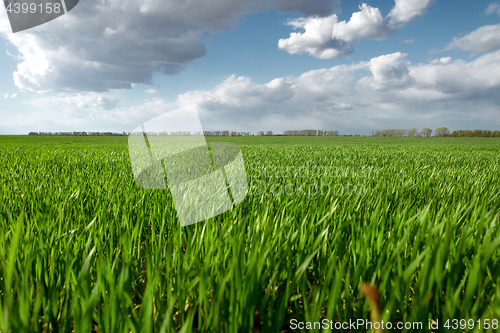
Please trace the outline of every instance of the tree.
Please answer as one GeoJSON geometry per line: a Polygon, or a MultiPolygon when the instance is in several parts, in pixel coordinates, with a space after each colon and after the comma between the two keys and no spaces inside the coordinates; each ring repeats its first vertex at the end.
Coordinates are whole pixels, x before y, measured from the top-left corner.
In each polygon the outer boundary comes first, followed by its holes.
{"type": "Polygon", "coordinates": [[[325,134],[325,136],[339,136],[339,132],[337,131],[326,131],[325,134]]]}
{"type": "Polygon", "coordinates": [[[267,131],[266,134],[266,136],[273,136],[273,132],[271,131],[267,131]]]}
{"type": "Polygon", "coordinates": [[[264,136],[264,132],[263,131],[259,131],[258,133],[257,131],[257,135],[262,136],[264,136]]]}
{"type": "Polygon", "coordinates": [[[287,130],[283,132],[284,137],[285,136],[339,136],[339,135],[338,131],[317,130],[305,129],[303,130],[287,130]]]}
{"type": "Polygon", "coordinates": [[[414,137],[418,136],[418,129],[414,128],[412,128],[407,130],[407,136],[410,137],[414,137]]]}
{"type": "Polygon", "coordinates": [[[422,136],[425,137],[430,137],[432,133],[432,130],[429,128],[423,128],[421,134],[422,132],[422,136]]]}
{"type": "Polygon", "coordinates": [[[434,134],[435,132],[435,136],[442,137],[447,136],[451,133],[450,132],[446,127],[440,127],[436,129],[435,128],[434,134]]]}

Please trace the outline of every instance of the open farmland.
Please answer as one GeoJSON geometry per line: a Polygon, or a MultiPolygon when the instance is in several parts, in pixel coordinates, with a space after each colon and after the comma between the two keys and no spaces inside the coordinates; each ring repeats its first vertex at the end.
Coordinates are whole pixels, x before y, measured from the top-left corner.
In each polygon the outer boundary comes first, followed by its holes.
{"type": "Polygon", "coordinates": [[[28,332],[169,332],[182,328],[185,333],[194,330],[207,332],[290,331],[290,320],[306,321],[371,319],[369,300],[360,293],[362,283],[372,283],[380,292],[381,318],[387,322],[423,322],[426,329],[430,319],[439,320],[441,327],[449,319],[474,319],[475,326],[466,331],[487,331],[477,320],[500,320],[500,140],[489,138],[290,138],[282,137],[225,139],[240,144],[246,166],[250,195],[235,209],[201,223],[180,228],[169,192],[139,189],[134,182],[125,138],[56,138],[0,137],[0,182],[2,198],[0,202],[0,327],[2,331],[28,332]]]}

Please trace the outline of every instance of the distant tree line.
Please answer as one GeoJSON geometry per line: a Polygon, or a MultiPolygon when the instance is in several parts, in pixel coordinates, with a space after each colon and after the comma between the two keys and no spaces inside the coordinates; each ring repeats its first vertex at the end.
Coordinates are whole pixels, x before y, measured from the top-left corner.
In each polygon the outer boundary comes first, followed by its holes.
{"type": "Polygon", "coordinates": [[[388,129],[377,131],[372,131],[372,136],[377,137],[430,137],[432,133],[432,130],[428,128],[423,128],[421,132],[417,128],[413,128],[411,129],[388,129]]]}
{"type": "Polygon", "coordinates": [[[337,131],[314,130],[310,129],[305,129],[303,130],[287,130],[283,132],[284,137],[285,136],[339,136],[339,132],[337,131]]]}
{"type": "Polygon", "coordinates": [[[165,131],[159,132],[149,131],[145,133],[143,132],[135,132],[129,133],[129,135],[134,136],[141,136],[145,135],[150,136],[202,136],[203,132],[199,131],[191,133],[190,131],[183,131],[169,132],[165,131]]]}
{"type": "Polygon", "coordinates": [[[444,127],[440,127],[433,130],[427,128],[423,128],[420,132],[417,128],[407,129],[389,129],[378,131],[373,131],[371,136],[378,137],[430,137],[434,131],[434,135],[434,136],[439,137],[500,137],[500,131],[478,130],[459,130],[450,132],[448,128],[444,127]]]}
{"type": "MultiPolygon", "coordinates": [[[[252,136],[251,132],[243,132],[229,131],[203,131],[192,132],[188,131],[166,132],[146,132],[147,136],[195,136],[216,137],[224,137],[247,136],[252,136]]],[[[142,132],[138,135],[143,135],[142,132]]]]}
{"type": "Polygon", "coordinates": [[[452,132],[448,135],[446,136],[455,137],[500,137],[500,131],[496,130],[497,131],[481,130],[457,130],[452,132]]]}
{"type": "Polygon", "coordinates": [[[129,134],[125,132],[120,133],[108,132],[29,132],[28,136],[126,136],[129,134]]]}
{"type": "MultiPolygon", "coordinates": [[[[252,132],[220,131],[199,131],[191,133],[190,131],[184,131],[170,132],[165,131],[161,132],[146,132],[147,136],[201,136],[218,137],[241,136],[252,136],[252,132]]],[[[28,136],[113,136],[144,135],[144,133],[142,132],[126,133],[128,132],[117,133],[111,132],[29,132],[28,136]]]]}
{"type": "Polygon", "coordinates": [[[458,130],[450,132],[446,127],[440,127],[435,130],[435,136],[444,137],[500,137],[500,131],[480,130],[479,129],[473,130],[458,130]]]}
{"type": "Polygon", "coordinates": [[[252,136],[252,133],[250,132],[246,132],[242,131],[238,132],[234,131],[229,131],[225,130],[227,131],[204,131],[204,135],[208,137],[229,137],[229,136],[233,137],[238,136],[242,136],[246,137],[248,136],[252,136]]]}
{"type": "MultiPolygon", "coordinates": [[[[500,131],[480,130],[458,130],[450,132],[448,128],[444,127],[440,127],[433,130],[429,128],[423,128],[420,132],[417,128],[405,129],[388,129],[371,132],[373,137],[431,137],[433,132],[435,137],[500,137],[500,131]]],[[[245,137],[252,136],[252,132],[238,131],[198,131],[192,133],[188,131],[166,132],[146,132],[147,136],[193,136],[218,137],[245,137]]],[[[128,133],[124,132],[118,133],[112,132],[29,132],[28,136],[117,136],[140,135],[145,135],[141,132],[128,133]]],[[[359,135],[340,135],[338,131],[332,131],[305,129],[303,130],[287,130],[283,132],[282,136],[361,136],[359,135]]],[[[258,131],[257,136],[271,136],[276,135],[271,131],[258,131]]]]}

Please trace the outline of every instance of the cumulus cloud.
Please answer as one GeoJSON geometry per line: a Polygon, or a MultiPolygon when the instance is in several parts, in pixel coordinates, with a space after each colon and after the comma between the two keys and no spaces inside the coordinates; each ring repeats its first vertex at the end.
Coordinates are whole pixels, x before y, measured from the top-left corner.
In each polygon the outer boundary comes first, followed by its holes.
{"type": "Polygon", "coordinates": [[[371,59],[369,64],[369,68],[373,75],[370,77],[364,77],[358,83],[364,86],[368,85],[369,86],[376,90],[399,89],[404,89],[409,87],[414,84],[414,80],[410,75],[407,67],[408,63],[405,59],[408,55],[398,52],[395,53],[381,56],[371,59]]]}
{"type": "Polygon", "coordinates": [[[496,14],[500,16],[500,4],[498,3],[491,3],[488,7],[485,12],[486,15],[491,15],[496,13],[496,14]]]}
{"type": "Polygon", "coordinates": [[[264,85],[253,83],[250,78],[244,77],[238,77],[233,75],[217,86],[211,92],[199,91],[189,92],[178,97],[178,101],[182,105],[204,102],[211,104],[221,104],[241,108],[253,107],[262,103],[278,103],[286,101],[293,97],[294,93],[291,87],[291,83],[282,78],[278,78],[264,85]]]}
{"type": "Polygon", "coordinates": [[[144,92],[148,94],[152,94],[150,95],[158,93],[158,90],[150,88],[150,89],[145,90],[144,92]]]}
{"type": "Polygon", "coordinates": [[[106,97],[98,95],[89,95],[85,96],[77,95],[79,96],[67,97],[66,100],[76,102],[77,104],[77,108],[88,108],[92,107],[94,108],[99,107],[105,110],[111,110],[116,108],[119,103],[118,99],[111,97],[106,97]]]}
{"type": "Polygon", "coordinates": [[[378,8],[371,7],[366,4],[361,4],[359,12],[353,13],[349,21],[339,21],[336,14],[323,18],[316,17],[296,19],[286,23],[295,28],[300,28],[306,30],[302,33],[291,33],[290,37],[286,39],[279,39],[278,48],[292,54],[301,54],[306,52],[320,59],[329,59],[338,58],[342,56],[353,52],[353,47],[351,41],[359,39],[382,39],[387,37],[389,33],[387,27],[387,23],[381,14],[378,8]]]}
{"type": "MultiPolygon", "coordinates": [[[[105,92],[111,89],[130,88],[133,83],[150,83],[154,71],[170,75],[181,72],[194,60],[204,56],[206,52],[204,41],[210,35],[220,31],[232,29],[238,23],[241,16],[253,12],[274,8],[284,11],[296,11],[304,15],[330,14],[335,11],[339,4],[338,0],[295,0],[291,1],[273,0],[215,0],[211,1],[201,0],[119,0],[113,1],[89,0],[80,2],[78,6],[67,14],[43,25],[20,33],[4,35],[8,41],[18,49],[20,61],[14,74],[14,80],[17,87],[38,92],[81,91],[105,92]]],[[[9,26],[7,17],[4,13],[0,20],[0,31],[8,31],[9,26]]]]}
{"type": "Polygon", "coordinates": [[[301,54],[306,53],[321,59],[336,59],[353,52],[353,41],[367,39],[382,40],[394,33],[405,23],[409,22],[418,15],[422,15],[434,0],[395,0],[395,6],[385,19],[379,9],[368,5],[364,3],[359,6],[360,11],[353,13],[349,21],[339,21],[338,16],[334,14],[327,17],[314,17],[291,20],[287,24],[296,29],[304,29],[303,33],[297,32],[291,33],[289,38],[279,40],[278,48],[292,54],[301,54]]]}
{"type": "Polygon", "coordinates": [[[244,130],[248,131],[271,130],[277,132],[289,129],[313,128],[338,130],[344,133],[370,134],[371,130],[396,126],[400,128],[444,126],[452,128],[491,128],[500,125],[498,106],[500,102],[500,51],[494,51],[470,61],[448,57],[437,58],[426,63],[412,64],[406,60],[406,54],[398,52],[375,57],[370,60],[305,72],[301,75],[278,78],[263,84],[256,83],[249,77],[230,76],[212,89],[192,91],[179,95],[174,103],[170,103],[160,98],[152,98],[136,106],[125,106],[112,94],[89,93],[71,97],[65,96],[46,96],[25,102],[35,110],[31,115],[10,116],[3,119],[3,124],[16,124],[26,132],[48,130],[54,131],[97,130],[130,131],[142,122],[173,109],[187,105],[196,104],[205,130],[244,130]]]}
{"type": "Polygon", "coordinates": [[[483,26],[472,32],[462,37],[455,37],[448,46],[446,50],[457,48],[468,51],[477,52],[488,52],[500,49],[500,23],[495,25],[487,25],[483,26]]]}
{"type": "Polygon", "coordinates": [[[282,130],[307,127],[303,120],[309,118],[308,124],[319,126],[324,129],[343,129],[356,128],[358,132],[367,129],[404,123],[411,127],[415,126],[428,127],[446,120],[447,124],[460,123],[461,119],[467,119],[461,126],[481,126],[490,128],[494,124],[500,125],[497,106],[500,101],[497,91],[500,87],[500,50],[469,61],[442,57],[423,64],[412,65],[406,59],[407,55],[399,52],[376,57],[367,62],[360,62],[307,72],[302,75],[276,79],[267,84],[255,84],[250,78],[232,76],[211,90],[189,92],[178,96],[177,105],[197,104],[204,113],[205,119],[218,119],[212,122],[206,120],[211,129],[225,128],[282,130]],[[271,98],[274,93],[278,98],[271,98]]]}
{"type": "Polygon", "coordinates": [[[349,54],[353,52],[352,44],[345,41],[332,38],[332,29],[338,22],[338,16],[334,15],[326,18],[299,19],[290,21],[288,24],[296,28],[302,28],[306,31],[303,33],[291,33],[289,38],[285,39],[280,39],[278,45],[279,49],[284,50],[291,54],[299,54],[308,53],[316,58],[325,59],[330,59],[339,58],[346,54],[349,54]]]}
{"type": "Polygon", "coordinates": [[[178,96],[177,103],[182,106],[193,104],[198,104],[209,110],[216,110],[228,107],[243,110],[260,110],[265,113],[270,110],[282,108],[283,105],[302,105],[320,103],[334,99],[340,107],[345,109],[349,103],[342,100],[343,91],[354,82],[354,73],[361,69],[366,69],[370,66],[368,62],[359,62],[351,65],[341,65],[326,69],[308,71],[297,77],[292,76],[284,78],[277,78],[265,84],[257,84],[247,77],[233,75],[211,90],[205,91],[192,91],[178,96]]]}
{"type": "Polygon", "coordinates": [[[353,87],[355,75],[357,71],[369,68],[369,62],[359,62],[349,65],[340,65],[325,69],[321,69],[309,71],[295,78],[287,78],[288,81],[292,83],[292,87],[295,93],[296,100],[295,102],[300,104],[305,103],[309,103],[313,105],[319,104],[332,105],[336,106],[349,104],[350,102],[343,99],[344,95],[349,91],[349,87],[353,87]]]}
{"type": "Polygon", "coordinates": [[[401,25],[409,22],[418,16],[424,15],[426,13],[426,9],[436,0],[395,0],[395,5],[387,17],[390,17],[390,25],[401,25]]]}
{"type": "MultiPolygon", "coordinates": [[[[359,108],[373,107],[374,97],[367,91],[375,91],[374,87],[363,88],[356,84],[357,72],[374,71],[370,77],[375,77],[378,85],[385,84],[388,88],[391,84],[387,82],[391,77],[398,81],[391,86],[402,86],[409,73],[401,68],[407,63],[402,59],[406,56],[401,54],[366,62],[361,62],[305,72],[301,75],[275,79],[266,84],[255,84],[250,78],[232,76],[210,90],[188,92],[178,96],[177,104],[181,106],[195,104],[202,110],[201,117],[208,129],[230,128],[258,130],[268,128],[279,130],[304,127],[346,129],[350,126],[361,126],[357,121],[359,108]],[[391,68],[398,70],[401,74],[391,76],[391,68]],[[390,61],[394,61],[391,67],[390,61]]],[[[370,122],[365,120],[362,126],[370,126],[370,122]]]]}
{"type": "Polygon", "coordinates": [[[428,64],[415,66],[409,68],[410,74],[416,81],[421,89],[439,91],[447,94],[451,97],[458,99],[470,99],[487,98],[493,100],[498,100],[498,89],[500,89],[500,51],[490,53],[486,54],[470,62],[462,60],[454,60],[450,57],[446,57],[432,61],[428,64]]]}
{"type": "Polygon", "coordinates": [[[382,39],[387,37],[388,31],[385,21],[381,14],[379,9],[374,7],[368,6],[367,4],[363,4],[359,7],[361,11],[353,13],[349,21],[341,21],[333,28],[332,37],[349,42],[350,41],[362,39],[382,39]]]}

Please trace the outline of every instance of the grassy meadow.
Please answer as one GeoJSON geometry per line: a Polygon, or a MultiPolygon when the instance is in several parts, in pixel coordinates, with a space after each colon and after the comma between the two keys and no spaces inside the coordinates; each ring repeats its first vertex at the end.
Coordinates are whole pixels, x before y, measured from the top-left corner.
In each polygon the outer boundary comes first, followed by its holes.
{"type": "Polygon", "coordinates": [[[224,141],[239,143],[245,162],[250,193],[237,208],[203,222],[180,228],[169,191],[145,190],[135,186],[125,137],[0,137],[0,332],[289,332],[291,320],[315,322],[325,319],[341,322],[378,316],[386,322],[423,322],[425,332],[429,321],[439,321],[439,331],[496,332],[495,327],[484,328],[485,320],[500,321],[500,138],[251,137],[245,138],[207,138],[207,142],[224,141]],[[380,311],[370,311],[371,298],[360,292],[365,283],[378,289],[380,311]],[[468,327],[444,328],[447,319],[466,319],[468,327]]]}

